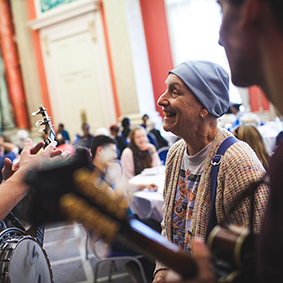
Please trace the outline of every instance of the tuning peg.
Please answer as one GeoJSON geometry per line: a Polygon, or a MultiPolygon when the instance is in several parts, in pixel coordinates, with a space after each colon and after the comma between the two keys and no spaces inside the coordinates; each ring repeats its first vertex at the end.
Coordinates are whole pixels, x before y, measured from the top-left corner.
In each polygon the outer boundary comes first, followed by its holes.
{"type": "Polygon", "coordinates": [[[44,108],[41,104],[39,107],[39,111],[38,109],[37,111],[32,113],[32,114],[30,115],[35,116],[39,114],[42,113],[46,110],[48,109],[46,108],[44,108]]]}
{"type": "Polygon", "coordinates": [[[38,120],[35,124],[35,127],[39,128],[43,123],[43,121],[42,120],[38,120]]]}
{"type": "Polygon", "coordinates": [[[37,122],[36,120],[35,126],[38,128],[44,124],[44,121],[42,120],[38,120],[37,122]]]}
{"type": "Polygon", "coordinates": [[[40,108],[38,111],[32,113],[31,116],[36,116],[37,115],[41,112],[40,108]]]}

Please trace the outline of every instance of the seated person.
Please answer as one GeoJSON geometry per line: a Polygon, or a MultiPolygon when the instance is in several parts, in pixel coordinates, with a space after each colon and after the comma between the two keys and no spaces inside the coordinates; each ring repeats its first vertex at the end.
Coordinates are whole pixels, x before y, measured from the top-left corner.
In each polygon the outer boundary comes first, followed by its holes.
{"type": "Polygon", "coordinates": [[[130,132],[131,130],[131,122],[129,118],[125,117],[125,119],[124,117],[121,123],[123,128],[123,129],[121,133],[125,140],[127,140],[130,132]]]}
{"type": "Polygon", "coordinates": [[[165,147],[169,145],[167,140],[162,136],[159,130],[155,128],[155,122],[152,120],[148,119],[147,121],[147,125],[146,129],[148,133],[153,133],[156,138],[158,145],[158,149],[165,147]]]}
{"type": "Polygon", "coordinates": [[[64,124],[60,123],[58,127],[57,133],[55,134],[58,134],[56,135],[61,134],[65,141],[65,143],[70,143],[70,139],[69,134],[64,128],[64,124]]]}
{"type": "Polygon", "coordinates": [[[246,124],[248,125],[241,125],[237,127],[237,128],[233,130],[233,135],[234,133],[235,137],[248,143],[255,152],[257,156],[263,165],[265,169],[266,170],[267,170],[269,158],[269,155],[266,148],[263,138],[261,134],[255,126],[246,124]]]}
{"type": "Polygon", "coordinates": [[[104,172],[107,180],[112,183],[112,189],[116,188],[114,189],[120,194],[124,194],[128,192],[124,189],[128,187],[133,191],[139,190],[138,191],[142,190],[146,188],[153,191],[157,191],[157,186],[154,184],[132,184],[128,183],[122,175],[122,169],[120,163],[115,161],[117,157],[116,148],[116,144],[115,140],[107,136],[103,135],[99,135],[94,138],[91,146],[92,160],[92,164],[103,172],[104,172]]]}
{"type": "Polygon", "coordinates": [[[80,146],[85,147],[90,149],[92,140],[94,137],[89,131],[90,127],[87,123],[83,123],[82,125],[83,135],[81,136],[78,135],[76,139],[73,144],[74,147],[80,146]]]}
{"type": "Polygon", "coordinates": [[[144,127],[139,126],[130,131],[129,137],[130,142],[127,148],[123,152],[121,158],[121,162],[123,170],[123,174],[126,179],[130,179],[136,175],[140,174],[145,168],[150,168],[160,166],[161,164],[158,154],[154,145],[149,142],[144,127]]]}
{"type": "Polygon", "coordinates": [[[119,126],[115,125],[111,125],[113,126],[110,126],[110,133],[111,135],[115,140],[117,144],[118,151],[119,151],[117,155],[119,160],[123,151],[127,146],[127,142],[123,136],[119,133],[119,126]]]}
{"type": "Polygon", "coordinates": [[[147,124],[147,120],[148,122],[149,116],[146,114],[145,113],[142,117],[142,122],[141,126],[145,128],[146,130],[147,124]]]}
{"type": "Polygon", "coordinates": [[[69,144],[68,140],[65,139],[61,133],[58,133],[56,136],[55,140],[57,141],[57,149],[63,150],[61,151],[63,152],[67,151],[71,154],[69,155],[74,155],[75,153],[73,145],[69,144]]]}
{"type": "MultiPolygon", "coordinates": [[[[134,190],[142,190],[146,188],[150,190],[155,191],[158,187],[154,184],[131,184],[126,181],[123,177],[121,173],[121,167],[119,163],[115,163],[114,161],[117,156],[116,153],[116,144],[115,140],[107,136],[99,135],[94,138],[91,147],[91,151],[93,160],[92,162],[94,166],[98,168],[105,173],[106,178],[112,185],[112,189],[116,189],[114,190],[121,195],[127,193],[125,194],[129,195],[125,188],[131,191],[134,190]]],[[[160,223],[153,219],[139,219],[138,215],[134,215],[128,207],[128,218],[134,218],[138,219],[155,230],[160,233],[161,229],[160,223]]],[[[153,279],[153,271],[156,265],[150,261],[146,259],[142,259],[142,263],[147,277],[151,280],[153,279]]],[[[111,249],[112,252],[136,254],[124,245],[116,241],[112,244],[111,249]]],[[[131,272],[130,266],[135,265],[132,261],[126,268],[131,272]]]]}

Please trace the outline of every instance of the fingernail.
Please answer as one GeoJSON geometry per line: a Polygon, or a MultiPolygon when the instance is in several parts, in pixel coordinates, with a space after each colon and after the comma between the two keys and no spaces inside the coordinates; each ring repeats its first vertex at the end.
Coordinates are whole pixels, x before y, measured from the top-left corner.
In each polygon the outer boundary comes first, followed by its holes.
{"type": "Polygon", "coordinates": [[[70,152],[68,151],[66,151],[62,153],[62,157],[65,158],[67,158],[70,154],[70,152]]]}

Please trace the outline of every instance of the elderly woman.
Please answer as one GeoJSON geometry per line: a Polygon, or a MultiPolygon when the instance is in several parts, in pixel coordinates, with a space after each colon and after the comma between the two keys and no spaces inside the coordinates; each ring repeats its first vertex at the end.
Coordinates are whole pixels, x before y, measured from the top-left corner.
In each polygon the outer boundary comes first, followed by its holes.
{"type": "MultiPolygon", "coordinates": [[[[162,224],[162,234],[170,240],[190,252],[192,237],[199,236],[205,239],[207,231],[212,203],[211,198],[211,162],[222,142],[232,134],[225,129],[217,128],[217,118],[225,114],[229,106],[229,78],[227,72],[217,64],[205,61],[189,61],[180,64],[169,72],[166,82],[167,89],[158,100],[158,104],[163,107],[164,117],[164,130],[170,131],[183,139],[173,144],[167,156],[164,195],[164,205],[163,209],[164,217],[162,224]]],[[[228,215],[229,209],[241,192],[252,182],[258,180],[265,174],[265,170],[255,154],[248,144],[238,140],[228,148],[222,158],[217,179],[215,206],[217,223],[221,223],[225,218],[233,225],[250,227],[251,198],[243,200],[231,215],[228,215]]],[[[257,233],[260,229],[262,218],[268,197],[268,187],[261,185],[255,193],[253,227],[257,233]]],[[[157,262],[154,282],[164,282],[164,278],[167,272],[167,267],[157,262]]]]}
{"type": "Polygon", "coordinates": [[[149,143],[145,129],[141,126],[135,128],[130,132],[129,137],[130,141],[129,145],[123,152],[121,158],[121,162],[123,170],[123,174],[127,180],[142,172],[143,169],[148,168],[159,166],[161,163],[158,154],[154,145],[149,143]]]}

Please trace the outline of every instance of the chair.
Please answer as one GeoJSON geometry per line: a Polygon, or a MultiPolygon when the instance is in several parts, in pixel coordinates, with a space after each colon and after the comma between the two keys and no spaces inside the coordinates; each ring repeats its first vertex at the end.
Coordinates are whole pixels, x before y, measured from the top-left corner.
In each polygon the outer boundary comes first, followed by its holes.
{"type": "Polygon", "coordinates": [[[169,150],[170,146],[165,146],[167,147],[163,147],[158,150],[157,151],[157,152],[162,163],[164,165],[166,160],[167,154],[169,150]]]}
{"type": "Polygon", "coordinates": [[[159,147],[158,144],[156,137],[154,134],[149,132],[147,135],[148,138],[150,143],[154,145],[156,148],[157,151],[159,147]]]}
{"type": "Polygon", "coordinates": [[[124,261],[125,263],[126,269],[132,278],[136,283],[147,283],[146,276],[142,265],[139,259],[143,258],[143,256],[139,255],[122,252],[113,252],[108,256],[106,258],[104,254],[100,253],[99,249],[106,249],[108,248],[106,244],[101,240],[97,240],[96,242],[89,242],[89,234],[86,239],[86,259],[88,259],[88,250],[87,252],[88,241],[90,245],[94,254],[98,260],[95,266],[94,271],[94,283],[96,283],[98,278],[100,265],[104,262],[109,262],[110,264],[109,272],[108,277],[108,282],[112,281],[113,272],[117,271],[116,261],[124,261]],[[134,266],[127,263],[134,263],[136,264],[134,266]]]}

